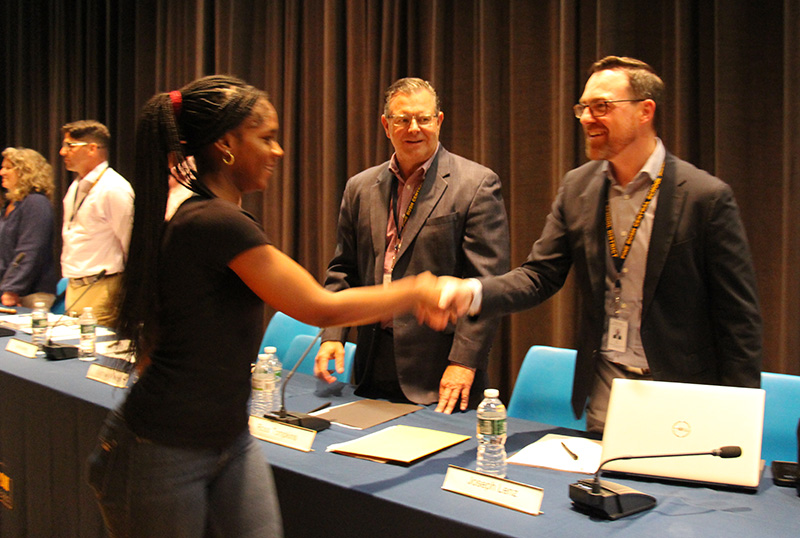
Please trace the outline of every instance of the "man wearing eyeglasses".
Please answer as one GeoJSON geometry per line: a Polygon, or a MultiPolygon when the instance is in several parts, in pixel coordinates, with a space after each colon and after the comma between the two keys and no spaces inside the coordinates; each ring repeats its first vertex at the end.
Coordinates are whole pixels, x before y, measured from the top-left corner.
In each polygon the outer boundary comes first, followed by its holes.
{"type": "Polygon", "coordinates": [[[614,377],[755,387],[760,385],[762,327],[750,250],[737,206],[730,186],[668,153],[653,126],[665,85],[649,65],[635,59],[610,56],[593,63],[585,89],[574,111],[583,128],[587,155],[592,161],[566,174],[539,239],[535,243],[525,264],[502,276],[467,282],[449,281],[443,293],[442,306],[450,306],[458,316],[468,312],[481,318],[522,310],[539,304],[560,289],[573,266],[581,295],[580,330],[571,404],[577,418],[587,409],[587,430],[603,431],[611,383],[614,377]]]}
{"type": "MultiPolygon", "coordinates": [[[[509,269],[509,241],[507,220],[498,176],[488,168],[448,152],[438,141],[443,117],[435,90],[428,82],[413,77],[396,80],[386,91],[382,125],[395,150],[390,160],[350,178],[346,186],[340,211],[336,251],[328,269],[325,287],[335,290],[386,282],[425,271],[464,278],[499,274],[509,269]]],[[[372,326],[359,327],[354,369],[358,395],[423,404],[438,403],[436,411],[447,413],[477,405],[487,384],[488,354],[500,319],[460,320],[442,333],[418,324],[413,315],[403,315],[372,326]]],[[[347,332],[346,327],[326,330],[315,367],[318,376],[330,382],[335,381],[328,371],[332,359],[338,372],[343,371],[343,345],[347,332]]]]}
{"type": "Polygon", "coordinates": [[[62,253],[61,258],[62,274],[69,279],[64,304],[73,312],[80,314],[84,307],[91,306],[99,324],[113,327],[116,307],[116,295],[127,257],[132,223],[134,193],[128,181],[108,165],[108,152],[111,136],[106,126],[94,120],[81,120],[62,126],[63,143],[60,152],[67,170],[77,173],[63,200],[62,253]]]}

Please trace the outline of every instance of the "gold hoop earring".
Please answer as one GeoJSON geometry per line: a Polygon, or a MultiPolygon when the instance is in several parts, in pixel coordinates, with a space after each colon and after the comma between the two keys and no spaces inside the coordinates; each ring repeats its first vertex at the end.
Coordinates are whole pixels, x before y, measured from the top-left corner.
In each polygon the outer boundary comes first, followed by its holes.
{"type": "Polygon", "coordinates": [[[227,152],[228,154],[228,159],[224,158],[222,160],[223,163],[229,166],[230,166],[235,163],[235,158],[233,154],[228,150],[227,152]]]}

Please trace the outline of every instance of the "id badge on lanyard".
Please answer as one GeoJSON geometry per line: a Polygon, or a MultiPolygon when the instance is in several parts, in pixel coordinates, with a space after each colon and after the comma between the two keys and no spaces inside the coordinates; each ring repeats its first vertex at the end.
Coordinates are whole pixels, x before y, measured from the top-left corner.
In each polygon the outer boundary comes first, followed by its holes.
{"type": "Polygon", "coordinates": [[[621,287],[618,279],[614,287],[614,303],[615,307],[614,311],[614,315],[609,317],[607,340],[607,348],[610,350],[624,353],[627,349],[628,327],[628,321],[621,318],[621,287]]]}
{"type": "Polygon", "coordinates": [[[634,239],[636,233],[643,219],[649,205],[659,188],[663,175],[665,163],[662,163],[660,171],[650,188],[629,232],[621,253],[617,249],[617,245],[614,235],[609,202],[607,198],[605,215],[607,234],[610,252],[618,275],[614,287],[614,315],[609,317],[607,340],[607,346],[609,350],[625,353],[627,349],[628,327],[628,320],[622,319],[621,288],[621,279],[622,269],[634,239]]]}

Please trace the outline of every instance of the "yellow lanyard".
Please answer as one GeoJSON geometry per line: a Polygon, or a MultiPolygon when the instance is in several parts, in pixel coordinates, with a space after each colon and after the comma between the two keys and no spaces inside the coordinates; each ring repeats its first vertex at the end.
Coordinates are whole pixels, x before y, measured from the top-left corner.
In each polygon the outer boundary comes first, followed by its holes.
{"type": "Polygon", "coordinates": [[[424,182],[424,176],[423,179],[418,186],[411,199],[402,219],[402,226],[398,221],[398,200],[399,196],[398,192],[400,183],[395,180],[391,197],[392,211],[392,215],[394,219],[397,231],[397,241],[394,250],[391,267],[394,268],[395,261],[402,244],[402,233],[408,220],[414,209],[419,194],[424,182]]]}
{"type": "Polygon", "coordinates": [[[395,179],[391,198],[392,212],[397,229],[399,243],[402,232],[407,222],[415,207],[416,202],[424,181],[424,176],[423,179],[418,186],[412,197],[406,210],[403,216],[402,225],[399,223],[398,214],[399,182],[395,179]]]}
{"type": "Polygon", "coordinates": [[[649,205],[659,188],[663,175],[665,163],[662,163],[660,171],[658,175],[653,182],[628,234],[621,254],[618,252],[612,224],[610,208],[608,197],[606,201],[605,212],[606,228],[610,251],[614,263],[618,272],[621,271],[630,249],[637,231],[643,219],[649,205]]]}

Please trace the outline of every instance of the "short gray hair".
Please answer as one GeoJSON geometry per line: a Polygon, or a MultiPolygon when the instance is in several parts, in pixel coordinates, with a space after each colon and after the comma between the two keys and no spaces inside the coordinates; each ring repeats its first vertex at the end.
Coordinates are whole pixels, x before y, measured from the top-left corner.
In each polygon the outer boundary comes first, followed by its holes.
{"type": "Polygon", "coordinates": [[[440,113],[440,103],[436,91],[431,83],[420,78],[406,77],[398,80],[389,86],[385,92],[384,115],[389,116],[391,112],[389,106],[391,101],[398,93],[411,94],[421,90],[426,90],[434,97],[435,103],[435,114],[440,113]]]}

